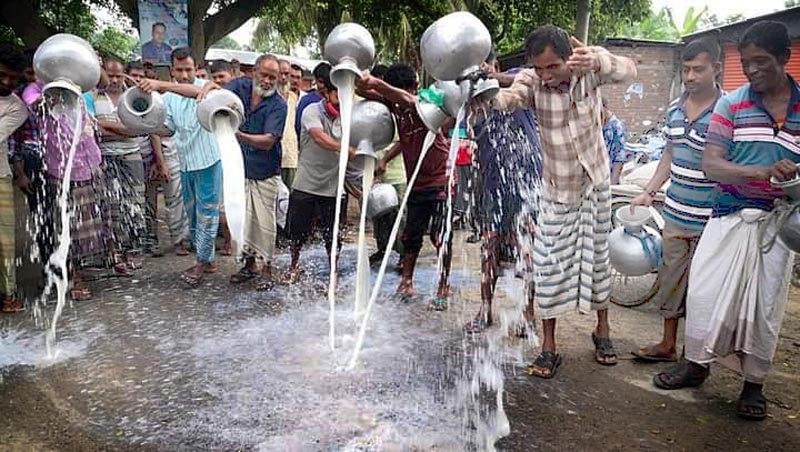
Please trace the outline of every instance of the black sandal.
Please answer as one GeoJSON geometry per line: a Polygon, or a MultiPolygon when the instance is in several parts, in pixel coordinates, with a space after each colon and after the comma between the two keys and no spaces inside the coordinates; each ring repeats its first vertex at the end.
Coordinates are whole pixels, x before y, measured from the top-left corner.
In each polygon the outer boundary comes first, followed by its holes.
{"type": "Polygon", "coordinates": [[[562,361],[561,356],[556,353],[547,351],[545,352],[541,352],[534,361],[528,368],[529,374],[543,379],[551,379],[556,376],[556,372],[562,361]]]}
{"type": "Polygon", "coordinates": [[[275,286],[274,280],[265,277],[262,275],[257,277],[256,290],[259,291],[271,291],[275,286]]]}
{"type": "Polygon", "coordinates": [[[243,267],[235,274],[230,277],[229,282],[232,284],[238,284],[243,283],[252,279],[256,277],[257,273],[251,270],[246,267],[243,267]]]}
{"type": "Polygon", "coordinates": [[[751,421],[763,421],[767,416],[767,400],[760,391],[756,392],[750,392],[743,390],[738,401],[736,411],[737,416],[743,419],[751,421]]]}
{"type": "Polygon", "coordinates": [[[697,387],[701,385],[710,374],[709,369],[683,360],[679,364],[664,372],[659,373],[653,377],[653,382],[656,387],[666,390],[673,390],[691,387],[697,387]]]}
{"type": "Polygon", "coordinates": [[[598,337],[594,331],[592,334],[592,339],[595,346],[595,358],[598,363],[605,366],[612,366],[617,364],[617,355],[610,337],[598,337]]]}

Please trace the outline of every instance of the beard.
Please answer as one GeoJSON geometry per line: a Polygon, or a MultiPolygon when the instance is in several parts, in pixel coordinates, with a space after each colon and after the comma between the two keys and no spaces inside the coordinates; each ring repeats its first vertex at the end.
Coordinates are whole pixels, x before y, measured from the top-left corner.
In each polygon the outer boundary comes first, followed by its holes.
{"type": "Polygon", "coordinates": [[[275,87],[271,88],[273,89],[267,90],[263,89],[260,85],[255,85],[254,90],[257,95],[262,98],[266,98],[272,96],[276,91],[275,87]]]}
{"type": "Polygon", "coordinates": [[[125,91],[125,86],[123,85],[109,84],[106,88],[106,92],[113,94],[120,94],[125,91]]]}

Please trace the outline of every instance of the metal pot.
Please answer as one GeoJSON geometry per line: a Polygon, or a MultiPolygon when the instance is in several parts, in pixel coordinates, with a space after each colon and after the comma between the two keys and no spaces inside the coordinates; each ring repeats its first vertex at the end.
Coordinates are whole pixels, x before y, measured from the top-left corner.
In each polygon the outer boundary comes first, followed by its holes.
{"type": "Polygon", "coordinates": [[[447,15],[434,22],[423,34],[420,45],[421,51],[421,57],[425,70],[438,80],[456,80],[479,69],[480,65],[490,53],[492,44],[489,31],[479,19],[470,13],[466,12],[456,12],[447,15]]]}
{"type": "Polygon", "coordinates": [[[226,115],[229,119],[233,130],[237,130],[244,121],[244,108],[243,104],[237,95],[230,91],[225,89],[216,89],[209,92],[205,98],[197,104],[196,110],[199,122],[204,129],[213,132],[214,118],[220,115],[226,115]]]}
{"type": "Polygon", "coordinates": [[[628,208],[622,207],[615,212],[618,223],[622,225],[612,231],[609,236],[609,256],[611,264],[619,273],[629,276],[640,276],[650,273],[658,267],[661,258],[662,242],[661,235],[654,229],[643,225],[650,220],[650,212],[644,208],[636,209],[634,213],[628,208]]]}
{"type": "Polygon", "coordinates": [[[475,83],[474,91],[472,93],[472,98],[480,102],[488,102],[498,94],[500,89],[498,81],[494,79],[482,79],[475,83]]]}
{"type": "Polygon", "coordinates": [[[359,144],[366,141],[374,148],[380,149],[385,147],[392,143],[395,133],[395,125],[393,117],[389,108],[382,102],[367,100],[358,101],[354,106],[351,123],[350,142],[359,144]]]}
{"type": "Polygon", "coordinates": [[[33,58],[33,67],[37,77],[45,84],[44,91],[51,87],[61,87],[49,84],[58,80],[67,81],[76,86],[81,93],[89,91],[97,86],[101,73],[101,69],[96,52],[86,40],[70,34],[56,34],[45,40],[37,49],[33,58]]]}
{"type": "Polygon", "coordinates": [[[399,202],[396,190],[392,185],[384,183],[374,184],[368,196],[368,200],[366,215],[371,219],[378,217],[386,213],[399,206],[399,202]]]}
{"type": "Polygon", "coordinates": [[[795,253],[800,253],[800,205],[795,205],[791,213],[783,224],[778,233],[778,235],[787,247],[795,253]]]}
{"type": "Polygon", "coordinates": [[[421,101],[417,103],[416,108],[418,114],[425,125],[431,133],[437,133],[441,129],[448,117],[447,113],[443,111],[440,107],[432,103],[421,101]]]}
{"type": "Polygon", "coordinates": [[[448,116],[453,117],[457,117],[459,110],[468,101],[468,88],[459,85],[452,81],[436,81],[430,86],[443,93],[443,105],[440,107],[429,102],[421,101],[417,103],[417,112],[424,123],[431,132],[438,133],[448,116]]]}
{"type": "Polygon", "coordinates": [[[124,92],[120,99],[117,109],[119,118],[123,125],[132,131],[144,134],[154,133],[163,126],[166,119],[166,107],[160,94],[156,92],[148,94],[137,87],[131,87],[124,92]]]}
{"type": "Polygon", "coordinates": [[[333,84],[339,87],[348,80],[353,80],[361,74],[361,72],[371,67],[375,54],[375,46],[373,38],[367,29],[357,23],[346,23],[336,26],[326,38],[323,53],[325,59],[333,65],[330,76],[333,84]]]}

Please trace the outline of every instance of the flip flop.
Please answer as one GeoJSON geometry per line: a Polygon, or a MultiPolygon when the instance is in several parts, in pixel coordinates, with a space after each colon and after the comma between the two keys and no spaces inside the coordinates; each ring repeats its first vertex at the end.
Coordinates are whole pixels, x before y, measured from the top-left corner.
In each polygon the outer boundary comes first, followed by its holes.
{"type": "Polygon", "coordinates": [[[550,379],[554,378],[562,362],[561,355],[556,353],[547,351],[548,352],[541,352],[534,361],[528,368],[528,374],[544,379],[550,379]],[[543,372],[547,370],[547,374],[543,372]]]}
{"type": "Polygon", "coordinates": [[[429,308],[434,311],[442,312],[447,310],[449,305],[448,299],[444,297],[437,297],[430,301],[429,308]]]}
{"type": "Polygon", "coordinates": [[[231,284],[238,284],[243,283],[252,279],[256,277],[257,273],[251,270],[246,267],[242,267],[237,273],[233,275],[228,279],[231,284]]]}
{"type": "Polygon", "coordinates": [[[737,416],[743,419],[751,421],[763,421],[767,416],[767,402],[763,394],[757,394],[745,396],[743,393],[738,400],[736,411],[737,416]]]}
{"type": "Polygon", "coordinates": [[[678,358],[676,353],[674,353],[670,356],[662,356],[652,353],[652,348],[647,347],[641,348],[637,351],[630,351],[637,361],[653,363],[654,362],[676,362],[678,358]]]}
{"type": "Polygon", "coordinates": [[[202,273],[194,275],[188,273],[191,269],[181,273],[181,280],[191,288],[196,288],[200,285],[203,280],[202,273]]]}
{"type": "Polygon", "coordinates": [[[666,371],[659,373],[653,377],[653,382],[656,387],[666,390],[673,390],[691,387],[698,387],[703,383],[710,373],[708,368],[703,368],[705,371],[698,371],[695,367],[690,365],[686,360],[680,362],[672,368],[666,371]]]}
{"type": "Polygon", "coordinates": [[[256,280],[257,281],[256,286],[256,291],[271,291],[275,286],[275,282],[271,279],[266,278],[263,276],[259,275],[256,280]]]}

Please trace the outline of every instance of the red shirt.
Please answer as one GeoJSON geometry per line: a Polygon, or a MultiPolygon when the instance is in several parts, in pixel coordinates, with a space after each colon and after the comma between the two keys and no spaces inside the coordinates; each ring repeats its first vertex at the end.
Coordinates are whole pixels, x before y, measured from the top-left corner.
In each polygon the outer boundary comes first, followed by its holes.
{"type": "MultiPolygon", "coordinates": [[[[415,108],[405,108],[392,104],[391,109],[398,122],[399,142],[404,161],[407,177],[409,181],[416,167],[428,129],[419,116],[415,108]]],[[[446,135],[438,132],[433,144],[427,153],[421,167],[412,191],[416,191],[434,188],[443,188],[447,186],[448,179],[447,172],[447,164],[450,142],[446,135]]]]}

